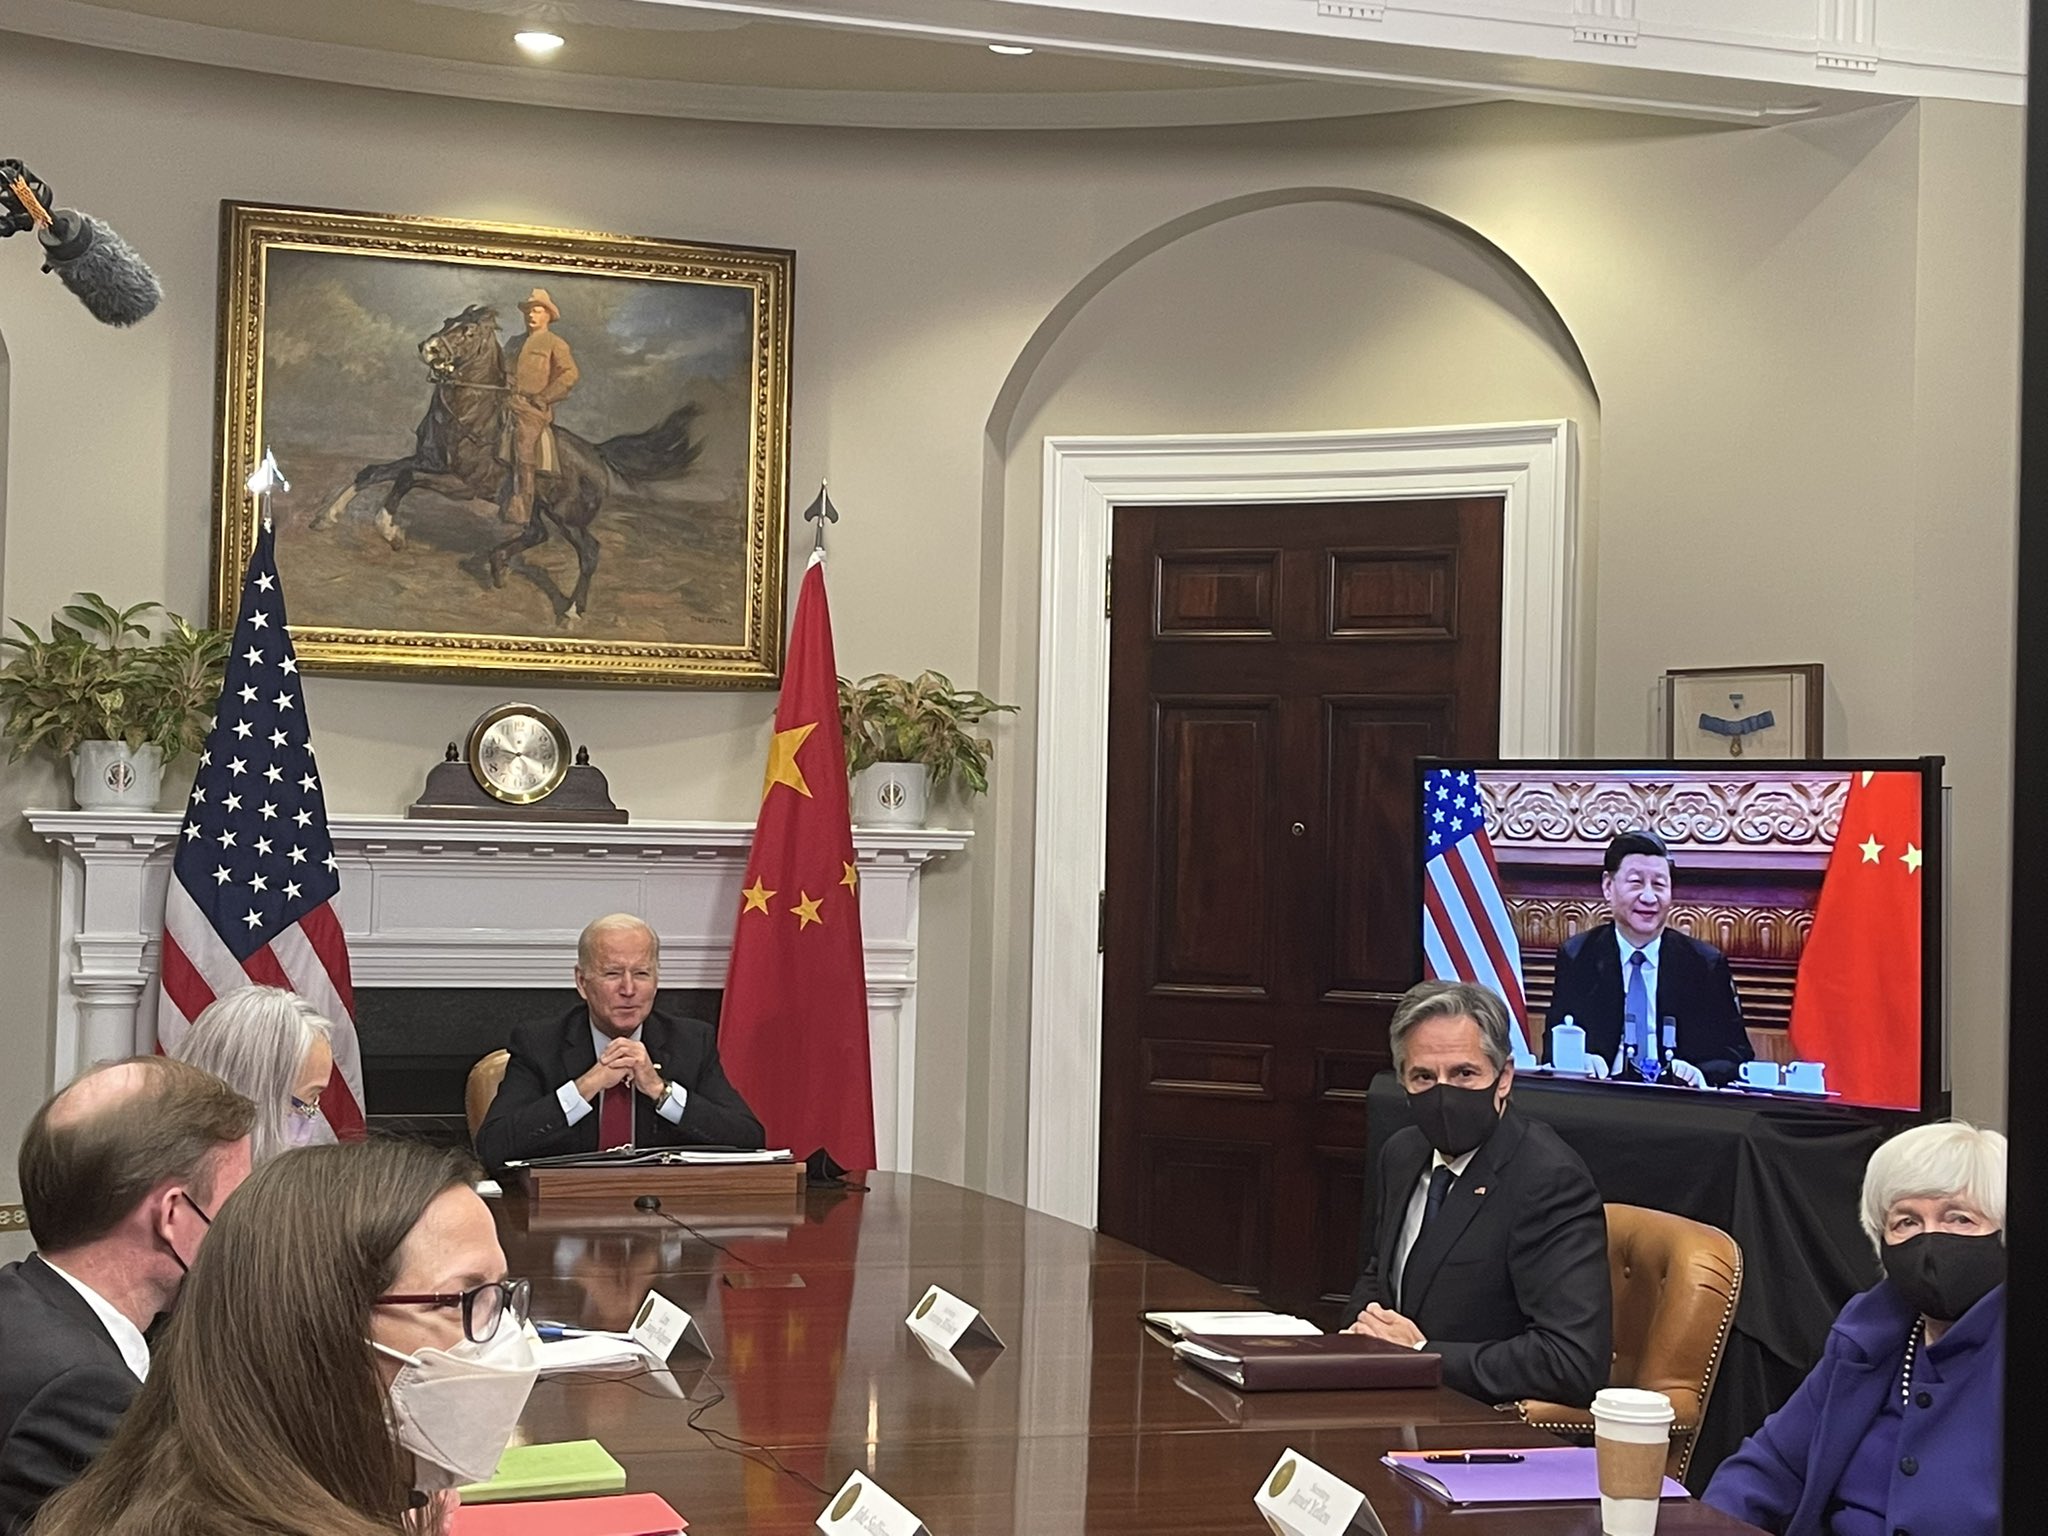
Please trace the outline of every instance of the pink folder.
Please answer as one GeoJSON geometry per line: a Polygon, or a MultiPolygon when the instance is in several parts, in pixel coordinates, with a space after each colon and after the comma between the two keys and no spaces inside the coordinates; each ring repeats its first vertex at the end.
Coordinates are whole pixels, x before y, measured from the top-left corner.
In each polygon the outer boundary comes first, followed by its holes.
{"type": "Polygon", "coordinates": [[[686,1529],[687,1522],[657,1494],[641,1494],[468,1505],[458,1508],[452,1524],[453,1536],[675,1536],[686,1529]]]}
{"type": "MultiPolygon", "coordinates": [[[[1526,1504],[1597,1500],[1600,1496],[1595,1448],[1560,1446],[1513,1449],[1523,1459],[1515,1463],[1471,1464],[1426,1461],[1426,1457],[1448,1452],[1394,1451],[1381,1458],[1393,1471],[1453,1505],[1526,1504]]],[[[1661,1498],[1687,1498],[1686,1491],[1675,1479],[1664,1478],[1661,1498]]]]}

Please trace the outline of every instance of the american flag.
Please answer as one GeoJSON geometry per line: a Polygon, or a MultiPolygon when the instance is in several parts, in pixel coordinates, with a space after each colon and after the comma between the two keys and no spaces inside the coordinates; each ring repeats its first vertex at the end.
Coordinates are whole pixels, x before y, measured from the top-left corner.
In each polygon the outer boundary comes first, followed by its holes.
{"type": "Polygon", "coordinates": [[[275,559],[274,533],[265,517],[247,567],[223,689],[187,806],[167,891],[158,1018],[158,1040],[169,1048],[214,997],[253,982],[292,989],[333,1023],[334,1073],[321,1099],[322,1112],[338,1138],[359,1139],[364,1131],[360,1052],[355,1034],[349,955],[334,904],[340,886],[275,559]]]}
{"type": "Polygon", "coordinates": [[[1422,920],[1425,964],[1429,978],[1470,982],[1486,986],[1504,999],[1526,1038],[1530,1029],[1523,986],[1520,945],[1501,890],[1476,776],[1470,771],[1432,769],[1425,774],[1421,810],[1427,852],[1422,920]]]}

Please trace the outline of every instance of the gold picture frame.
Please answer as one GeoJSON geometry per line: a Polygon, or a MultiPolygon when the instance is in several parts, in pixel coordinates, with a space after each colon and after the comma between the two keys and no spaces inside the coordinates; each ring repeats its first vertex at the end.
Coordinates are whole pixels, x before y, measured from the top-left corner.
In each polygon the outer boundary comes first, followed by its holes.
{"type": "Polygon", "coordinates": [[[774,687],[781,675],[794,252],[505,224],[223,202],[213,600],[215,623],[232,624],[256,520],[245,482],[269,448],[292,485],[271,497],[279,567],[298,656],[305,668],[362,674],[505,677],[704,688],[774,687]]]}
{"type": "Polygon", "coordinates": [[[1730,761],[1814,760],[1823,757],[1824,668],[1820,663],[1772,666],[1670,669],[1662,675],[1665,756],[1673,761],[1730,761]]]}

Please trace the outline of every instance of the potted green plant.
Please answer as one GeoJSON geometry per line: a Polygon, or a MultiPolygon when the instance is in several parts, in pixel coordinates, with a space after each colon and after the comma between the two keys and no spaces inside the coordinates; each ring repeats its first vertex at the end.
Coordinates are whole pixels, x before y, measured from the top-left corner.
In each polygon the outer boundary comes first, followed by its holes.
{"type": "Polygon", "coordinates": [[[48,638],[17,619],[21,637],[0,636],[0,648],[13,653],[0,668],[0,729],[10,738],[10,763],[39,747],[71,760],[76,801],[82,809],[147,809],[155,804],[165,761],[203,744],[220,691],[232,636],[226,631],[196,627],[153,601],[118,610],[95,593],[81,593],[52,618],[48,638]],[[163,615],[162,637],[153,638],[150,617],[163,615]]]}
{"type": "Polygon", "coordinates": [[[912,680],[890,674],[873,674],[854,682],[838,679],[848,768],[853,780],[853,820],[864,825],[923,826],[930,792],[957,781],[968,794],[986,793],[993,742],[970,729],[992,713],[1014,712],[1017,706],[999,703],[977,689],[959,689],[944,675],[927,669],[912,680]]]}

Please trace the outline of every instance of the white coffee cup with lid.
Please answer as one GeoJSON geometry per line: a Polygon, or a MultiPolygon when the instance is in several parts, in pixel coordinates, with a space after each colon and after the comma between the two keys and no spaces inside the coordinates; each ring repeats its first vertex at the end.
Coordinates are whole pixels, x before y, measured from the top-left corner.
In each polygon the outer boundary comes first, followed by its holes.
{"type": "Polygon", "coordinates": [[[1592,1405],[1601,1500],[1601,1528],[1605,1536],[1653,1536],[1657,1522],[1674,1413],[1670,1399],[1664,1393],[1632,1388],[1606,1388],[1595,1395],[1592,1405]]]}

